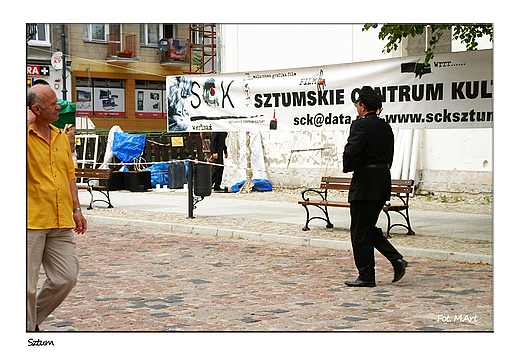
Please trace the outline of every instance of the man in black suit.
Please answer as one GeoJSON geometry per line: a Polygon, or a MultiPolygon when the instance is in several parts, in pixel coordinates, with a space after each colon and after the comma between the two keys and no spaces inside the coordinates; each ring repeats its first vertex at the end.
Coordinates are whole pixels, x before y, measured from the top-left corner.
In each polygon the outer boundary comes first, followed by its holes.
{"type": "Polygon", "coordinates": [[[223,164],[224,162],[224,158],[228,158],[228,155],[226,143],[227,132],[213,132],[211,135],[210,152],[213,158],[213,163],[218,164],[212,167],[212,183],[214,187],[214,191],[222,191],[225,190],[221,188],[221,184],[224,170],[223,164]]]}
{"type": "Polygon", "coordinates": [[[375,270],[374,247],[392,263],[395,272],[393,282],[397,282],[404,276],[407,263],[400,254],[385,237],[381,229],[375,226],[380,213],[386,201],[390,200],[391,186],[390,168],[393,160],[394,138],[390,125],[378,117],[378,112],[382,107],[381,99],[371,87],[365,86],[359,91],[359,95],[355,103],[359,116],[351,125],[349,138],[343,153],[343,173],[354,171],[350,188],[349,195],[351,222],[351,238],[356,266],[359,272],[359,277],[354,281],[344,283],[348,286],[359,287],[375,287],[375,270]]]}

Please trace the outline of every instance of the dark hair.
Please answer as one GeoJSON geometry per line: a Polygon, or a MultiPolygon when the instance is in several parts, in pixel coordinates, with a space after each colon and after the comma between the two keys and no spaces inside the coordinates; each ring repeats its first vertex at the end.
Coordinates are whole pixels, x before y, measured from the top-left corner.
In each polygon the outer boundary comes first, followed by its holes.
{"type": "Polygon", "coordinates": [[[38,79],[34,81],[34,85],[41,85],[50,86],[48,82],[42,79],[38,79]]]}
{"type": "Polygon", "coordinates": [[[31,92],[29,92],[27,96],[27,105],[31,110],[32,108],[32,106],[36,104],[37,106],[38,102],[38,97],[37,93],[31,92]]]}
{"type": "Polygon", "coordinates": [[[359,100],[358,103],[359,105],[360,103],[364,104],[365,107],[368,112],[376,111],[380,108],[376,108],[375,106],[365,103],[361,100],[359,100]]]}

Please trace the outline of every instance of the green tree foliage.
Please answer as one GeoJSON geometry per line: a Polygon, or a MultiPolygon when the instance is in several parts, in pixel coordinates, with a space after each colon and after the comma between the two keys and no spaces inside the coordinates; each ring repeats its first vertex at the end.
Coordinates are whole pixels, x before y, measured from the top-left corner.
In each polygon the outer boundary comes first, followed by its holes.
{"type": "MultiPolygon", "coordinates": [[[[453,39],[457,39],[464,43],[467,50],[475,50],[478,44],[477,40],[485,35],[490,35],[490,41],[493,41],[493,24],[384,24],[380,29],[378,38],[387,42],[382,51],[389,53],[393,50],[397,50],[399,43],[409,35],[413,37],[423,34],[427,27],[431,28],[432,36],[428,44],[428,48],[425,52],[426,55],[424,64],[427,64],[434,56],[433,52],[443,33],[442,30],[447,30],[452,29],[453,39]]],[[[364,24],[363,31],[373,28],[375,29],[380,25],[376,24],[364,24]]]]}

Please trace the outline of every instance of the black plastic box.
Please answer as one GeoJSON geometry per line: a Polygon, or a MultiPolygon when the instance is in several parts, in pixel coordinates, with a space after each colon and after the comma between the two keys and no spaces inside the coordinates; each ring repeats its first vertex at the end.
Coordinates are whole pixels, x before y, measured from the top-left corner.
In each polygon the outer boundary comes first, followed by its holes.
{"type": "Polygon", "coordinates": [[[124,180],[124,172],[114,171],[113,170],[109,183],[108,190],[110,191],[123,190],[125,189],[124,180]]]}
{"type": "Polygon", "coordinates": [[[139,192],[146,191],[151,189],[151,171],[132,171],[130,172],[124,172],[124,189],[129,190],[133,192],[139,192]]]}

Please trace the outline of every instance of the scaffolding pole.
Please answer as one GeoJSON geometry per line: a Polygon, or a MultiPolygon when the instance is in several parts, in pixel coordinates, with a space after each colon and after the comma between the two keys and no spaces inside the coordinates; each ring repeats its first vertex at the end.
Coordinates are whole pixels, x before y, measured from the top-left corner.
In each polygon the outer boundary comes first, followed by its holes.
{"type": "Polygon", "coordinates": [[[190,60],[189,65],[189,71],[185,74],[209,74],[216,73],[216,24],[189,24],[189,34],[188,51],[190,60]],[[196,64],[195,62],[195,55],[200,55],[200,62],[198,59],[196,64]]]}

